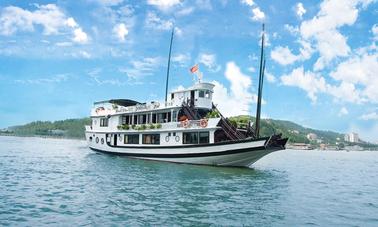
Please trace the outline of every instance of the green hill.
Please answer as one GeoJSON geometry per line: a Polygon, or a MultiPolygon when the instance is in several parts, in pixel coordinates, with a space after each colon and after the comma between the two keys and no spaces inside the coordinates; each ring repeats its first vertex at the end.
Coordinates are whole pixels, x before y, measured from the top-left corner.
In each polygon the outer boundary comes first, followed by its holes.
{"type": "Polygon", "coordinates": [[[14,126],[9,128],[7,134],[12,134],[18,136],[48,136],[70,138],[76,138],[85,139],[85,125],[89,125],[91,122],[90,118],[83,118],[81,119],[71,119],[55,121],[54,122],[48,121],[37,121],[33,122],[20,126],[14,126]]]}

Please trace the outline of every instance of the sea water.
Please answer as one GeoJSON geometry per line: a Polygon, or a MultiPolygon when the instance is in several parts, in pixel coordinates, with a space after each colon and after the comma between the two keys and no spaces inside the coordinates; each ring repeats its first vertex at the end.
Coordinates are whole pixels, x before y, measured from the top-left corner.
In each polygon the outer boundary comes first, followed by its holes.
{"type": "Polygon", "coordinates": [[[378,226],[378,152],[369,151],[359,152],[333,151],[304,151],[288,150],[272,153],[254,164],[251,169],[244,168],[225,168],[147,161],[96,153],[87,148],[85,141],[75,140],[32,138],[0,137],[0,226],[39,226],[43,225],[68,226],[94,225],[99,226],[152,226],[205,226],[210,225],[233,226],[303,226],[307,225],[324,226],[378,226]]]}

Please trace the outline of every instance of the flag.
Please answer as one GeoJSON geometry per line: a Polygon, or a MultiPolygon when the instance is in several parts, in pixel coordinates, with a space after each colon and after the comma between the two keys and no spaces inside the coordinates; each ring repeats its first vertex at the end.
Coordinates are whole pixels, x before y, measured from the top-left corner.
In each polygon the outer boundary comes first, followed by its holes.
{"type": "Polygon", "coordinates": [[[198,64],[194,65],[194,66],[190,68],[191,73],[194,73],[198,71],[199,67],[199,65],[198,64]]]}

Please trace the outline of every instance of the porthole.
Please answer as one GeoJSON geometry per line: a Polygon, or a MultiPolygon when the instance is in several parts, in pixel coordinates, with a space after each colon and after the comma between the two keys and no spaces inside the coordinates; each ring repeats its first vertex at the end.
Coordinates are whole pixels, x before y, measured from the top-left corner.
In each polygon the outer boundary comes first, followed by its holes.
{"type": "Polygon", "coordinates": [[[180,137],[178,136],[176,136],[175,139],[176,142],[179,142],[180,141],[180,137]]]}
{"type": "Polygon", "coordinates": [[[104,144],[104,138],[101,138],[101,144],[104,144]]]}
{"type": "Polygon", "coordinates": [[[118,138],[119,136],[119,141],[122,142],[122,137],[119,133],[118,138]]]}
{"type": "Polygon", "coordinates": [[[99,139],[100,138],[96,137],[96,143],[99,143],[99,139]]]}
{"type": "Polygon", "coordinates": [[[92,143],[92,139],[93,139],[91,135],[89,138],[89,139],[92,143]]]}
{"type": "Polygon", "coordinates": [[[166,136],[165,139],[166,142],[169,142],[169,136],[166,136]]]}

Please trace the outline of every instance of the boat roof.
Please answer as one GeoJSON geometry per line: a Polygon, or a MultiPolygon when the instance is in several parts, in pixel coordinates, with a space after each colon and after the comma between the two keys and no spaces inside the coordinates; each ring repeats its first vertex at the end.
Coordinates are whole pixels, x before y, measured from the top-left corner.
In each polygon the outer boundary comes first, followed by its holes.
{"type": "Polygon", "coordinates": [[[126,107],[130,106],[134,106],[138,104],[144,104],[137,101],[128,99],[112,99],[110,100],[95,102],[94,105],[102,104],[107,103],[109,103],[114,104],[126,107]]]}

